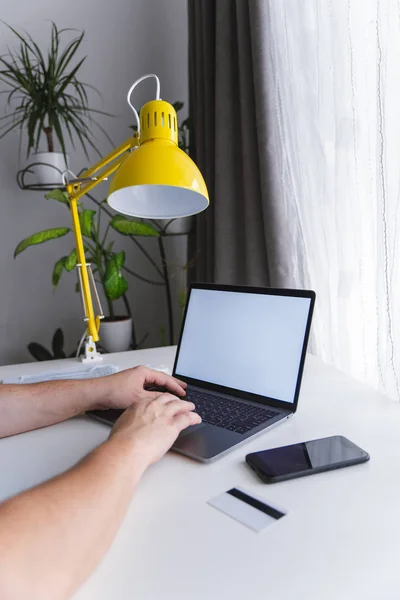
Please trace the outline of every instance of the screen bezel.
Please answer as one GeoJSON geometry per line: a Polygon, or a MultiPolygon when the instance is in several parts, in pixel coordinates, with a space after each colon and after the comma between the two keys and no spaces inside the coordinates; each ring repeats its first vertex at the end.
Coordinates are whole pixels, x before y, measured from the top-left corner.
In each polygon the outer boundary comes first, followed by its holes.
{"type": "Polygon", "coordinates": [[[289,410],[294,413],[297,410],[298,400],[304,367],[315,301],[315,292],[310,290],[302,290],[271,288],[247,286],[221,285],[217,284],[193,283],[190,287],[186,303],[178,345],[173,368],[173,376],[178,378],[184,381],[190,385],[198,386],[212,391],[229,394],[229,395],[285,410],[289,410]],[[188,377],[179,373],[176,369],[178,362],[189,303],[192,291],[198,289],[203,290],[236,292],[256,294],[296,297],[310,299],[310,304],[304,339],[294,397],[293,403],[280,400],[270,397],[244,391],[188,377]]]}

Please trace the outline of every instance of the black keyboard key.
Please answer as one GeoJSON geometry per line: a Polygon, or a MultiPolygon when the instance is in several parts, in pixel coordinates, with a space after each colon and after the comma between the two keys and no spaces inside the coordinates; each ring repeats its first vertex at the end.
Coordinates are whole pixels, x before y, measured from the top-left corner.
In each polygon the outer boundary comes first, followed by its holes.
{"type": "Polygon", "coordinates": [[[222,397],[206,392],[188,390],[187,399],[193,402],[196,407],[196,411],[202,418],[204,422],[242,434],[252,430],[277,415],[278,413],[268,408],[261,407],[222,397]]]}

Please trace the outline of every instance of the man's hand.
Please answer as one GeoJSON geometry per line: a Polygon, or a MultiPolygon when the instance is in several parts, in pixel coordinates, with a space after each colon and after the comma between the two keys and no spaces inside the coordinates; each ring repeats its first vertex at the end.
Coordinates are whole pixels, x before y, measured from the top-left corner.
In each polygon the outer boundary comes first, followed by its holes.
{"type": "Polygon", "coordinates": [[[108,407],[115,406],[128,407],[112,429],[109,439],[99,446],[77,465],[63,474],[0,505],[0,599],[58,600],[68,598],[93,570],[109,547],[128,508],[134,491],[145,469],[164,455],[184,428],[201,422],[201,418],[193,412],[194,405],[171,394],[152,394],[144,388],[151,384],[166,386],[177,394],[184,395],[186,385],[162,373],[140,367],[129,371],[103,378],[81,381],[52,382],[27,386],[0,386],[0,428],[7,435],[57,422],[80,413],[96,402],[108,407]]]}
{"type": "MultiPolygon", "coordinates": [[[[128,508],[134,491],[145,469],[161,457],[170,447],[181,430],[202,420],[193,411],[194,407],[192,403],[180,400],[170,394],[163,394],[154,399],[144,399],[127,409],[115,425],[108,440],[99,446],[76,466],[65,473],[0,505],[0,599],[63,600],[69,597],[93,570],[109,547],[128,508]]],[[[153,374],[142,373],[140,381],[148,381],[147,375],[153,380],[153,374]]],[[[161,375],[161,379],[156,375],[156,381],[167,382],[166,376],[161,375]]],[[[129,393],[127,403],[132,397],[129,393]]]]}
{"type": "Polygon", "coordinates": [[[106,409],[120,408],[124,409],[143,399],[155,398],[160,395],[160,392],[153,392],[146,389],[151,386],[155,386],[165,388],[174,395],[181,397],[185,397],[187,384],[166,374],[143,366],[139,366],[101,379],[96,380],[99,390],[98,398],[93,399],[96,404],[96,408],[101,410],[106,409]]]}
{"type": "Polygon", "coordinates": [[[185,397],[186,384],[164,373],[141,366],[112,375],[99,378],[83,380],[52,381],[27,385],[0,385],[0,438],[53,424],[81,414],[87,411],[96,409],[100,410],[118,408],[125,409],[145,398],[156,398],[161,393],[149,391],[148,387],[153,385],[164,388],[176,396],[185,397]]]}
{"type": "Polygon", "coordinates": [[[145,399],[125,411],[115,424],[110,435],[110,442],[118,441],[125,445],[132,446],[136,458],[140,458],[144,468],[160,459],[170,448],[182,430],[189,426],[201,423],[201,417],[193,412],[195,405],[190,402],[180,400],[170,394],[163,394],[154,399],[145,399]]]}

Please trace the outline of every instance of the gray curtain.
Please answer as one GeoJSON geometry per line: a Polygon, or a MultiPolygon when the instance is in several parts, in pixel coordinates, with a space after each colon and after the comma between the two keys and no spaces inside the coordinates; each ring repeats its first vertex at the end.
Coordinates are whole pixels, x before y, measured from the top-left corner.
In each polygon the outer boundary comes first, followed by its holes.
{"type": "Polygon", "coordinates": [[[210,207],[197,218],[196,230],[190,242],[190,253],[195,259],[191,280],[225,283],[257,285],[280,285],[282,277],[279,268],[279,213],[274,206],[269,192],[265,73],[268,63],[263,25],[268,7],[265,0],[189,0],[189,55],[190,109],[194,130],[191,154],[204,175],[210,194],[210,207]]]}

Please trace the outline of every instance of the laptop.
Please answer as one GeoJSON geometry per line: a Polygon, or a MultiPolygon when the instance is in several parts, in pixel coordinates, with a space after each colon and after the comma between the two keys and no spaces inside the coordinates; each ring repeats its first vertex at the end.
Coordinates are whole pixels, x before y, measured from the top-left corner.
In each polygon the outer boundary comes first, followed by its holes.
{"type": "MultiPolygon", "coordinates": [[[[171,449],[200,461],[209,462],[252,439],[284,421],[296,413],[315,299],[314,291],[205,284],[193,284],[189,291],[172,375],[188,383],[186,399],[194,402],[203,423],[187,428],[180,435],[171,449]]],[[[113,425],[120,411],[93,411],[91,415],[113,425]]]]}

